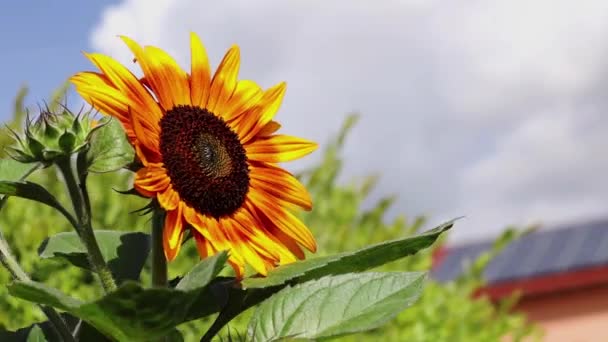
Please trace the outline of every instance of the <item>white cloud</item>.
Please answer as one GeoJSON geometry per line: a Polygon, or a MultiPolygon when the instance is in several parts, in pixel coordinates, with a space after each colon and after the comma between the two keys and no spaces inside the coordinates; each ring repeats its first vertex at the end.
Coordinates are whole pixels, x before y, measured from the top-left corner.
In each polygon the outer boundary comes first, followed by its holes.
{"type": "Polygon", "coordinates": [[[397,211],[410,214],[429,213],[438,219],[464,214],[468,217],[454,233],[456,240],[494,234],[507,224],[540,221],[556,222],[608,214],[608,183],[604,182],[608,169],[604,150],[608,143],[608,120],[601,116],[608,107],[602,93],[606,88],[608,40],[608,2],[600,0],[573,3],[567,0],[508,1],[354,0],[175,1],[127,0],[106,10],[92,35],[92,47],[129,63],[131,56],[116,35],[126,34],[145,44],[157,45],[175,55],[184,67],[189,64],[188,31],[196,31],[202,37],[215,64],[233,42],[242,46],[242,77],[255,79],[265,86],[287,79],[288,92],[279,117],[287,132],[322,140],[338,129],[345,113],[358,109],[365,115],[351,136],[346,149],[348,176],[380,171],[384,174],[379,193],[395,192],[400,196],[397,211]]]}

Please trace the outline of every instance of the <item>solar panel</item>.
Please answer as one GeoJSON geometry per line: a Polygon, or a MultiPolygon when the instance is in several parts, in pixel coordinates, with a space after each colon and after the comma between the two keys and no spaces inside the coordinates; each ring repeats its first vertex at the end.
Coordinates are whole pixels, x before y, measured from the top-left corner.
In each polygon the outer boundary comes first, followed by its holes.
{"type": "MultiPolygon", "coordinates": [[[[510,245],[489,264],[484,275],[489,284],[513,279],[527,278],[532,276],[601,265],[608,265],[608,219],[571,226],[565,229],[557,229],[538,231],[522,237],[510,245]]],[[[454,279],[460,274],[483,252],[491,248],[492,242],[484,242],[450,249],[448,253],[433,273],[433,277],[440,281],[446,281],[454,279]]]]}
{"type": "Polygon", "coordinates": [[[488,270],[496,273],[495,277],[496,281],[502,281],[510,279],[520,278],[529,274],[535,266],[535,261],[538,257],[537,255],[543,251],[539,248],[543,246],[539,244],[540,240],[537,238],[536,234],[531,234],[512,243],[509,252],[508,259],[498,270],[488,270]]]}

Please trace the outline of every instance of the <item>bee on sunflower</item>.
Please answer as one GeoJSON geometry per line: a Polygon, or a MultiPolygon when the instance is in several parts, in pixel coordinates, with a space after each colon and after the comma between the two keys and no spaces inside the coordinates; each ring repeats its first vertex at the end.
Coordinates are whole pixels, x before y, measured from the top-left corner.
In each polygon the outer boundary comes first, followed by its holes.
{"type": "Polygon", "coordinates": [[[318,144],[304,139],[276,133],[281,126],[274,119],[286,91],[286,83],[280,83],[264,91],[254,81],[238,80],[240,54],[238,46],[231,46],[213,75],[205,48],[196,34],[190,36],[191,50],[191,70],[188,74],[164,50],[151,46],[142,47],[128,37],[121,37],[133,54],[143,73],[141,80],[113,58],[97,53],[84,54],[100,72],[80,72],[70,79],[79,94],[97,110],[120,120],[142,166],[135,174],[134,189],[142,195],[154,199],[166,213],[163,231],[163,246],[166,259],[172,261],[179,252],[184,234],[189,229],[195,240],[201,258],[228,250],[230,263],[238,277],[242,277],[246,263],[263,276],[275,267],[305,258],[303,247],[312,252],[316,251],[316,242],[309,230],[293,213],[294,209],[312,210],[311,198],[304,186],[291,174],[277,164],[300,158],[314,151],[318,144]]]}

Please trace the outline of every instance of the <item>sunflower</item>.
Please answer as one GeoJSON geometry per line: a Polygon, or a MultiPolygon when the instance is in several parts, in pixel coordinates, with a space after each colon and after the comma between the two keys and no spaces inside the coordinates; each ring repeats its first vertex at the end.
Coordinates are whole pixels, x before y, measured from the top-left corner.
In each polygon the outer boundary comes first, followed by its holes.
{"type": "Polygon", "coordinates": [[[171,56],[159,48],[151,46],[142,47],[128,37],[120,37],[132,52],[144,75],[140,80],[124,66],[110,57],[98,53],[84,54],[101,72],[79,72],[70,79],[78,93],[98,111],[119,119],[143,167],[135,173],[134,188],[142,195],[156,200],[166,213],[163,231],[163,245],[166,258],[171,262],[179,252],[184,234],[188,228],[194,238],[201,259],[222,251],[228,251],[230,263],[239,277],[243,276],[246,263],[262,275],[277,266],[305,258],[303,247],[312,252],[316,251],[316,242],[309,230],[294,214],[296,209],[312,210],[311,198],[304,186],[291,174],[277,164],[303,157],[316,149],[317,144],[304,139],[275,133],[282,126],[273,119],[281,104],[286,88],[285,82],[263,90],[253,81],[237,79],[240,63],[239,46],[233,45],[224,56],[215,73],[211,74],[207,53],[198,36],[193,33],[190,38],[191,48],[191,69],[188,75],[171,56]]]}

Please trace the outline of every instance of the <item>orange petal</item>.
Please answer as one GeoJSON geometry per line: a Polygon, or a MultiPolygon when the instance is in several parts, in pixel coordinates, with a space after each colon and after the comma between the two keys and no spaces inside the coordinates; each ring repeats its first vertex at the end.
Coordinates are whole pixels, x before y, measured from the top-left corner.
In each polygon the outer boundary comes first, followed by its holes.
{"type": "Polygon", "coordinates": [[[263,94],[262,90],[255,82],[247,80],[242,80],[238,82],[234,91],[228,102],[222,112],[216,113],[219,115],[226,121],[232,120],[240,116],[240,115],[259,102],[263,94]]]}
{"type": "MultiPolygon", "coordinates": [[[[213,245],[214,250],[219,251],[226,251],[230,252],[232,248],[224,232],[220,227],[216,219],[206,217],[203,215],[198,213],[193,209],[186,205],[184,207],[184,215],[187,221],[194,229],[213,245]]],[[[230,254],[230,258],[234,259],[235,262],[243,263],[244,261],[237,256],[230,254]]]]}
{"type": "Polygon", "coordinates": [[[162,208],[168,211],[171,210],[175,210],[179,204],[180,200],[178,193],[174,190],[172,185],[169,185],[164,191],[157,194],[157,198],[162,208]]]}
{"type": "Polygon", "coordinates": [[[241,142],[245,144],[251,140],[261,129],[273,119],[281,104],[286,90],[286,83],[282,82],[274,86],[266,91],[260,100],[260,103],[250,110],[242,115],[239,125],[238,130],[241,142]]]}
{"type": "Polygon", "coordinates": [[[147,161],[158,161],[161,159],[159,149],[160,142],[160,138],[158,134],[151,133],[150,131],[145,129],[144,124],[140,115],[134,113],[129,109],[131,121],[131,125],[135,134],[137,140],[147,152],[142,152],[145,156],[147,161]]]}
{"type": "Polygon", "coordinates": [[[194,237],[197,249],[201,258],[206,258],[213,255],[217,252],[211,243],[201,235],[198,231],[192,229],[192,233],[194,237]]]}
{"type": "Polygon", "coordinates": [[[122,35],[121,38],[131,50],[134,54],[144,73],[146,81],[150,86],[156,95],[161,105],[165,110],[169,110],[178,105],[188,105],[191,103],[190,98],[190,92],[187,74],[181,68],[172,57],[162,50],[152,46],[147,46],[143,49],[134,41],[122,35]]]}
{"type": "Polygon", "coordinates": [[[167,211],[163,233],[163,244],[166,258],[171,262],[179,252],[183,236],[183,225],[182,206],[178,205],[176,210],[167,211]]]}
{"type": "Polygon", "coordinates": [[[300,138],[284,135],[273,135],[268,137],[257,139],[249,143],[244,146],[248,157],[251,160],[273,163],[284,162],[298,159],[314,151],[318,146],[316,143],[300,138]]]}
{"type": "MultiPolygon", "coordinates": [[[[134,183],[134,188],[139,192],[143,194],[155,194],[159,192],[164,192],[166,188],[170,185],[170,179],[166,173],[166,171],[164,168],[156,166],[151,166],[147,167],[140,168],[136,173],[134,183]]],[[[151,197],[153,195],[147,195],[151,197]]]]}
{"type": "Polygon", "coordinates": [[[150,164],[159,164],[162,158],[158,149],[151,149],[144,145],[137,139],[132,142],[134,148],[137,156],[139,157],[144,166],[148,166],[150,164]]]}
{"type": "Polygon", "coordinates": [[[294,262],[296,260],[292,253],[277,239],[267,231],[261,221],[254,216],[250,209],[241,209],[236,213],[234,219],[240,224],[236,227],[240,233],[248,238],[251,246],[263,257],[268,260],[272,260],[284,264],[294,262]]]}
{"type": "Polygon", "coordinates": [[[228,262],[234,270],[235,272],[235,276],[237,280],[241,280],[243,279],[245,270],[244,265],[243,263],[240,263],[229,257],[228,262]]]}
{"type": "Polygon", "coordinates": [[[84,55],[91,60],[103,73],[114,86],[117,89],[130,99],[134,105],[130,109],[141,117],[145,129],[158,136],[159,128],[158,122],[162,116],[161,110],[157,103],[149,92],[129,70],[115,60],[105,55],[93,53],[89,54],[84,55]]]}
{"type": "Polygon", "coordinates": [[[70,80],[75,86],[77,92],[90,104],[95,108],[105,114],[115,117],[120,121],[130,137],[134,137],[134,133],[131,127],[128,108],[132,106],[131,101],[121,92],[114,87],[105,75],[94,72],[81,72],[71,77],[70,80]]]}
{"type": "Polygon", "coordinates": [[[263,275],[267,274],[266,264],[260,255],[254,251],[252,247],[248,242],[247,236],[242,234],[238,229],[239,223],[231,218],[220,220],[220,225],[223,226],[233,248],[233,251],[240,255],[248,264],[252,266],[254,270],[263,275]]]}
{"type": "Polygon", "coordinates": [[[296,205],[308,211],[312,210],[312,200],[306,188],[292,175],[284,169],[265,163],[250,163],[250,186],[257,191],[261,191],[266,194],[271,196],[280,201],[296,205]]]}
{"type": "Polygon", "coordinates": [[[257,134],[258,137],[265,137],[269,136],[277,131],[281,128],[281,126],[278,122],[274,121],[271,121],[265,125],[257,134]]]}
{"type": "Polygon", "coordinates": [[[208,101],[211,81],[209,60],[205,49],[199,38],[195,33],[191,33],[190,37],[191,47],[191,76],[190,80],[191,94],[191,101],[193,106],[205,107],[208,101]]]}
{"type": "Polygon", "coordinates": [[[210,112],[217,113],[221,113],[225,109],[225,105],[232,95],[236,86],[237,82],[238,73],[240,65],[240,52],[238,46],[233,45],[225,55],[216,72],[211,82],[210,93],[206,107],[210,112]]]}
{"type": "MultiPolygon", "coordinates": [[[[305,254],[296,241],[284,233],[265,215],[248,199],[245,201],[244,206],[251,214],[254,219],[261,224],[257,227],[262,230],[274,241],[283,246],[299,259],[305,259],[305,254]]],[[[279,260],[279,264],[283,265],[294,261],[291,255],[289,258],[279,260]]]]}
{"type": "Polygon", "coordinates": [[[267,198],[263,196],[258,192],[254,191],[250,191],[247,196],[254,206],[258,208],[260,212],[267,216],[270,221],[286,234],[312,252],[316,251],[316,243],[314,238],[306,226],[296,217],[288,211],[272,202],[267,198]]]}

